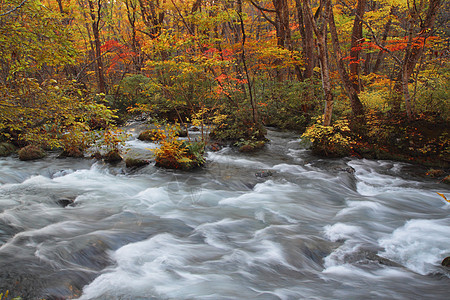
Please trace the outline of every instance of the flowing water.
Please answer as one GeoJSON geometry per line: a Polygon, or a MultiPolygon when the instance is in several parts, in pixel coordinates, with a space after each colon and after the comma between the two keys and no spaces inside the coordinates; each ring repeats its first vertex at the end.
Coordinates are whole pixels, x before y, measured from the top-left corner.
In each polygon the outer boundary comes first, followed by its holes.
{"type": "MultiPolygon", "coordinates": [[[[439,265],[443,258],[450,255],[450,206],[437,192],[450,196],[449,187],[423,175],[425,169],[404,163],[359,159],[326,160],[315,157],[300,145],[298,136],[272,130],[267,134],[271,142],[261,153],[243,154],[227,147],[217,152],[207,152],[207,166],[193,172],[171,171],[156,168],[151,164],[141,169],[127,170],[123,163],[113,166],[91,160],[46,158],[38,161],[22,162],[15,157],[0,158],[0,292],[7,290],[26,299],[302,299],[448,299],[449,270],[439,265]]],[[[156,146],[132,138],[128,143],[129,155],[149,156],[148,148],[156,146]]]]}

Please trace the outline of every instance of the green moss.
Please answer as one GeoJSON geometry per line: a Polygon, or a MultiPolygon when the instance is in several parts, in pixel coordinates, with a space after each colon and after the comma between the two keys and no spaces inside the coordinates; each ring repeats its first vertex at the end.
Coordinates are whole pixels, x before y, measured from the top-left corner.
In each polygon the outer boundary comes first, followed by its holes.
{"type": "Polygon", "coordinates": [[[40,159],[46,156],[46,152],[39,146],[33,145],[29,145],[27,146],[22,148],[18,151],[19,157],[20,160],[25,161],[29,160],[40,159]]]}
{"type": "Polygon", "coordinates": [[[1,144],[0,142],[0,156],[7,156],[15,152],[16,151],[16,147],[15,146],[11,144],[6,142],[2,142],[1,144]]]}

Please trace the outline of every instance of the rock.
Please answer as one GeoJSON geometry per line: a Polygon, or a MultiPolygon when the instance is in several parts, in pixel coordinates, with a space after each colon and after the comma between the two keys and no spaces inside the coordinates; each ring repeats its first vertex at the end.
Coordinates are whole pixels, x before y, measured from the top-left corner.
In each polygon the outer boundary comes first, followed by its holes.
{"type": "Polygon", "coordinates": [[[426,175],[434,178],[444,176],[445,174],[446,173],[442,170],[440,169],[431,169],[426,172],[426,175]]]}
{"type": "Polygon", "coordinates": [[[345,168],[339,168],[338,171],[341,171],[346,172],[350,174],[354,174],[355,173],[355,169],[349,166],[345,168]]]}
{"type": "Polygon", "coordinates": [[[184,129],[181,129],[177,131],[176,135],[179,137],[187,137],[188,135],[188,131],[184,129]]]}
{"type": "Polygon", "coordinates": [[[217,151],[221,150],[222,146],[218,143],[213,143],[209,145],[208,148],[209,150],[213,152],[217,152],[217,151]]]}
{"type": "Polygon", "coordinates": [[[0,156],[7,156],[15,152],[16,151],[16,147],[12,144],[5,142],[1,143],[0,144],[0,156]]]}
{"type": "Polygon", "coordinates": [[[75,148],[73,149],[65,150],[57,157],[62,158],[70,157],[79,158],[84,157],[83,151],[77,148],[75,148]]]}
{"type": "Polygon", "coordinates": [[[46,152],[39,146],[33,145],[29,145],[22,148],[18,151],[19,157],[20,160],[25,161],[29,160],[40,159],[46,156],[46,152]]]}
{"type": "Polygon", "coordinates": [[[258,141],[254,142],[251,142],[247,144],[242,145],[239,149],[240,152],[254,152],[264,147],[265,143],[264,141],[258,141]]]}
{"type": "Polygon", "coordinates": [[[441,261],[441,265],[445,267],[449,267],[450,269],[450,256],[449,256],[445,258],[444,258],[442,262],[441,261]]]}
{"type": "Polygon", "coordinates": [[[96,152],[91,155],[91,158],[98,159],[96,160],[101,160],[102,158],[102,157],[101,153],[97,151],[98,152],[96,152]]]}
{"type": "Polygon", "coordinates": [[[110,163],[114,163],[118,162],[122,160],[122,157],[120,155],[118,150],[111,150],[111,151],[104,155],[103,158],[104,161],[110,163]]]}
{"type": "Polygon", "coordinates": [[[195,132],[199,132],[200,130],[198,127],[194,126],[192,127],[188,130],[195,132]]]}
{"type": "Polygon", "coordinates": [[[139,140],[144,141],[158,141],[164,138],[164,136],[162,132],[157,129],[149,129],[151,130],[146,130],[140,133],[138,137],[139,140]]]}
{"type": "Polygon", "coordinates": [[[62,207],[73,206],[74,202],[74,199],[63,198],[56,200],[56,203],[62,207]]]}
{"type": "Polygon", "coordinates": [[[255,173],[255,176],[261,178],[269,177],[273,175],[272,171],[268,170],[264,171],[262,171],[255,173]]]}
{"type": "Polygon", "coordinates": [[[147,160],[137,159],[131,158],[127,158],[125,161],[126,167],[129,168],[137,168],[145,166],[149,164],[150,162],[147,160]]]}

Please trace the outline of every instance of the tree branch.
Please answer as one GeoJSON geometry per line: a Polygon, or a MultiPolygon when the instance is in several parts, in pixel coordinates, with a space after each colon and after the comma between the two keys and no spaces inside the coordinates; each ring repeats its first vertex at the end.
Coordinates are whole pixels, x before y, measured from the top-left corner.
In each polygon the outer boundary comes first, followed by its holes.
{"type": "Polygon", "coordinates": [[[18,6],[4,13],[0,14],[0,17],[2,17],[14,12],[21,8],[27,1],[28,0],[23,0],[18,6]]]}

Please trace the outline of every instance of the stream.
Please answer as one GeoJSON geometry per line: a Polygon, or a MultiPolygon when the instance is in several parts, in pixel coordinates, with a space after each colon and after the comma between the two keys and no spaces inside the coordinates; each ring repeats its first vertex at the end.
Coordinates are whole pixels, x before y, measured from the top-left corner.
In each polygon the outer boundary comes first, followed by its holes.
{"type": "MultiPolygon", "coordinates": [[[[190,172],[165,170],[154,167],[154,163],[139,169],[126,169],[124,162],[114,165],[88,159],[58,159],[54,153],[42,160],[23,162],[14,156],[0,159],[0,293],[9,290],[11,296],[20,296],[24,299],[212,299],[447,299],[450,282],[450,270],[439,264],[450,252],[450,205],[437,192],[450,196],[450,187],[424,175],[426,168],[405,163],[351,158],[321,160],[301,145],[298,135],[269,129],[267,136],[271,142],[260,152],[246,155],[230,148],[206,153],[207,163],[203,168],[190,172]]],[[[128,130],[134,135],[127,143],[128,155],[151,158],[149,149],[157,145],[136,140],[136,127],[128,130]]]]}

